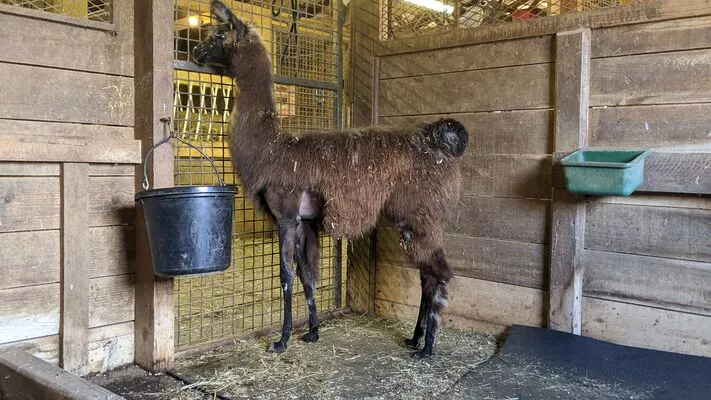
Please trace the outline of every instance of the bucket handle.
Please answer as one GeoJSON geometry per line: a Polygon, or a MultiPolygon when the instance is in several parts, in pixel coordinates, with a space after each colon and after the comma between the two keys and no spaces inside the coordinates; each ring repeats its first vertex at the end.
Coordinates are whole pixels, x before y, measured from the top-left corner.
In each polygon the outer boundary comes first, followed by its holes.
{"type": "Polygon", "coordinates": [[[171,117],[165,117],[160,119],[169,130],[169,136],[154,145],[147,153],[143,163],[143,173],[142,186],[144,190],[149,190],[150,185],[147,174],[147,165],[148,159],[152,154],[156,148],[169,141],[174,139],[198,151],[205,159],[209,161],[214,171],[218,178],[219,186],[227,186],[219,173],[213,160],[204,153],[204,151],[188,142],[178,137],[174,132],[170,126],[171,121],[171,117]]]}

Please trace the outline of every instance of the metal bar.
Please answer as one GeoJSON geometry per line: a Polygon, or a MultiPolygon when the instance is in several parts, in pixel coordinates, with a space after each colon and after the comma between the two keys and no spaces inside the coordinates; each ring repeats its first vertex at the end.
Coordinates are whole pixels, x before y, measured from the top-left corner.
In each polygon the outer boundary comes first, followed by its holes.
{"type": "Polygon", "coordinates": [[[337,59],[336,70],[337,78],[336,82],[337,86],[336,93],[337,91],[337,102],[336,107],[334,107],[336,127],[341,130],[344,129],[343,112],[343,88],[344,84],[343,79],[343,38],[344,16],[344,11],[343,0],[339,0],[338,3],[337,46],[337,59]]]}
{"type": "Polygon", "coordinates": [[[335,291],[334,296],[335,308],[339,310],[342,306],[342,276],[343,272],[342,263],[342,239],[337,239],[335,246],[335,254],[334,265],[335,269],[334,274],[334,285],[335,291]]]}
{"type": "MultiPolygon", "coordinates": [[[[314,88],[330,90],[338,92],[341,85],[339,83],[327,82],[309,79],[294,77],[277,75],[273,77],[275,83],[280,84],[292,85],[310,88],[314,88]]],[[[216,68],[208,66],[201,66],[189,61],[179,60],[174,60],[174,68],[180,70],[210,74],[220,75],[221,71],[216,68]]]]}

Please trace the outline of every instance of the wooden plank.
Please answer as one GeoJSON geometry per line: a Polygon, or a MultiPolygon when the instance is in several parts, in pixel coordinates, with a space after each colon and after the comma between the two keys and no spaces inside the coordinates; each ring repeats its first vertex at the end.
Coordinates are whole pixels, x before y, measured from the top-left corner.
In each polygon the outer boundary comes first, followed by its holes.
{"type": "Polygon", "coordinates": [[[59,334],[60,314],[60,287],[59,283],[36,286],[32,286],[0,290],[0,343],[4,343],[51,335],[59,334]]]}
{"type": "MultiPolygon", "coordinates": [[[[445,252],[455,275],[540,289],[548,288],[548,278],[547,261],[549,250],[547,246],[538,244],[508,241],[493,239],[472,237],[454,234],[445,234],[444,243],[445,252]]],[[[400,245],[398,232],[392,228],[380,228],[379,232],[378,249],[378,265],[386,264],[413,268],[407,261],[400,245]]]]}
{"type": "MultiPolygon", "coordinates": [[[[443,315],[443,326],[452,329],[465,330],[496,335],[503,335],[509,330],[510,326],[477,320],[447,313],[445,308],[443,315]]],[[[416,321],[419,310],[419,307],[411,306],[385,300],[378,299],[375,305],[377,314],[393,318],[404,321],[412,322],[416,321]]]]}
{"type": "Polygon", "coordinates": [[[112,23],[78,18],[67,15],[26,8],[8,4],[0,4],[0,12],[4,17],[8,15],[13,15],[49,22],[57,23],[95,30],[103,31],[109,34],[115,34],[117,27],[112,23]]]}
{"type": "Polygon", "coordinates": [[[95,399],[118,400],[123,398],[103,388],[32,356],[20,349],[8,349],[0,353],[0,374],[7,379],[0,380],[0,392],[4,393],[14,399],[53,399],[68,400],[95,399]]]}
{"type": "Polygon", "coordinates": [[[711,152],[701,153],[674,153],[654,152],[645,161],[645,181],[637,190],[655,192],[669,192],[699,194],[711,194],[711,152]]]}
{"type": "Polygon", "coordinates": [[[705,15],[704,17],[679,19],[635,25],[627,25],[595,30],[592,37],[592,58],[650,53],[711,48],[711,17],[705,15]]]}
{"type": "MultiPolygon", "coordinates": [[[[545,302],[548,295],[546,291],[464,277],[459,277],[452,280],[448,286],[449,294],[449,305],[445,309],[446,315],[452,315],[499,325],[507,325],[518,324],[530,326],[544,326],[546,317],[545,302]]],[[[409,268],[381,265],[378,272],[378,278],[376,284],[376,298],[414,307],[419,307],[420,299],[420,276],[417,270],[409,268]]]]}
{"type": "Polygon", "coordinates": [[[589,145],[595,147],[637,147],[644,146],[649,147],[709,144],[709,126],[711,122],[711,104],[694,104],[692,105],[670,105],[591,108],[590,113],[590,130],[589,145]]]}
{"type": "MultiPolygon", "coordinates": [[[[585,230],[585,206],[580,197],[573,196],[562,190],[554,190],[551,217],[551,262],[548,322],[550,328],[580,335],[581,329],[584,267],[581,261],[585,230]]],[[[588,114],[590,98],[590,53],[591,31],[587,29],[569,32],[557,35],[556,47],[555,142],[555,151],[570,151],[586,146],[588,131],[588,114]]]]}
{"type": "Polygon", "coordinates": [[[666,207],[669,208],[687,208],[705,210],[711,210],[711,197],[704,197],[692,195],[673,195],[657,193],[641,193],[633,196],[625,197],[606,196],[604,197],[589,197],[585,200],[592,202],[615,204],[666,207]]]}
{"type": "Polygon", "coordinates": [[[591,106],[608,106],[627,105],[711,102],[711,54],[706,50],[687,51],[597,59],[591,61],[591,106]]]}
{"type": "Polygon", "coordinates": [[[25,286],[38,285],[49,283],[58,283],[60,278],[60,234],[56,229],[49,231],[39,231],[4,233],[0,233],[0,257],[3,261],[0,265],[0,289],[25,286]]]}
{"type": "Polygon", "coordinates": [[[134,177],[136,172],[136,166],[132,165],[108,164],[91,164],[89,168],[89,175],[93,177],[104,176],[130,176],[134,177]]]}
{"type": "Polygon", "coordinates": [[[134,186],[135,182],[134,176],[113,176],[109,177],[94,177],[90,178],[90,185],[89,200],[91,227],[133,224],[135,216],[135,199],[134,201],[135,190],[134,186]]]}
{"type": "Polygon", "coordinates": [[[134,349],[134,321],[94,328],[89,330],[88,363],[88,371],[103,373],[134,362],[133,361],[134,349]]]}
{"type": "Polygon", "coordinates": [[[24,231],[29,230],[50,230],[59,228],[60,212],[60,198],[59,179],[55,177],[0,177],[0,202],[2,206],[0,210],[0,232],[24,231]]]}
{"type": "Polygon", "coordinates": [[[136,254],[136,234],[134,226],[114,226],[110,227],[90,228],[91,238],[90,243],[91,251],[90,270],[89,277],[96,278],[118,275],[131,274],[135,272],[136,254]]]}
{"type": "Polygon", "coordinates": [[[711,11],[706,0],[690,0],[681,2],[677,0],[657,0],[650,2],[635,3],[624,7],[611,7],[579,13],[570,13],[527,21],[481,26],[474,29],[454,29],[448,32],[425,35],[419,35],[415,38],[383,41],[377,49],[376,55],[380,56],[453,47],[504,40],[532,37],[588,28],[592,29],[613,26],[638,24],[646,22],[670,20],[711,15],[711,11]]]}
{"type": "Polygon", "coordinates": [[[59,335],[52,335],[43,337],[2,344],[0,344],[0,352],[6,349],[13,348],[22,350],[40,359],[53,365],[59,365],[59,352],[60,344],[59,335]]]}
{"type": "Polygon", "coordinates": [[[0,63],[0,84],[7,93],[13,93],[12,97],[3,97],[0,101],[0,113],[4,118],[15,119],[85,123],[111,125],[134,126],[134,91],[132,78],[22,65],[0,63]],[[78,90],[85,95],[77,95],[78,90]]]}
{"type": "Polygon", "coordinates": [[[489,43],[422,52],[399,54],[381,58],[381,79],[385,79],[437,74],[442,73],[536,64],[552,62],[553,41],[551,35],[507,41],[489,43]]]}
{"type": "MultiPolygon", "coordinates": [[[[140,154],[140,142],[133,138],[133,128],[127,127],[80,124],[0,119],[0,139],[4,143],[0,150],[0,159],[10,161],[55,162],[84,162],[137,164],[141,163],[140,154]]],[[[85,115],[84,120],[91,117],[85,115]]]]}
{"type": "Polygon", "coordinates": [[[587,207],[586,248],[590,249],[707,262],[711,261],[711,247],[708,242],[711,235],[711,214],[707,210],[703,210],[596,203],[588,203],[587,207]]]}
{"type": "Polygon", "coordinates": [[[15,162],[0,162],[0,176],[60,176],[60,168],[59,164],[39,163],[15,162]]]}
{"type": "Polygon", "coordinates": [[[90,279],[89,305],[89,327],[93,328],[105,325],[115,324],[134,320],[135,300],[135,283],[136,279],[134,274],[121,275],[97,278],[90,279]]]}
{"type": "MultiPolygon", "coordinates": [[[[0,61],[6,62],[103,73],[115,75],[133,76],[133,47],[124,45],[124,41],[116,35],[109,35],[104,32],[80,27],[27,18],[23,16],[5,14],[0,29],[0,37],[6,38],[0,44],[0,61]],[[58,40],[58,38],[70,38],[73,40],[58,40]]],[[[128,30],[132,32],[132,24],[120,27],[121,31],[128,30]]]]}
{"type": "Polygon", "coordinates": [[[545,155],[541,156],[535,155],[502,155],[480,156],[464,155],[460,162],[462,177],[462,195],[475,195],[526,198],[545,199],[551,199],[551,191],[552,157],[545,155]]]}
{"type": "Polygon", "coordinates": [[[711,356],[711,342],[709,342],[707,332],[711,331],[711,318],[705,316],[604,300],[586,297],[583,302],[584,308],[583,335],[598,339],[626,345],[680,353],[704,356],[711,356]]]}
{"type": "Polygon", "coordinates": [[[551,65],[547,64],[532,65],[412,77],[381,80],[378,96],[380,107],[379,115],[387,116],[446,113],[506,110],[537,109],[550,107],[551,65]]]}
{"type": "Polygon", "coordinates": [[[65,163],[62,167],[62,225],[61,229],[62,243],[61,279],[62,301],[61,352],[61,366],[67,371],[80,375],[86,374],[88,361],[86,349],[88,341],[89,313],[89,283],[90,249],[86,244],[90,242],[89,219],[89,184],[88,165],[79,163],[65,163]]]}
{"type": "Polygon", "coordinates": [[[703,314],[711,316],[711,288],[708,284],[711,280],[711,263],[707,263],[597,251],[586,250],[584,260],[586,267],[584,290],[585,295],[595,297],[621,301],[654,307],[703,314]]]}
{"type": "Polygon", "coordinates": [[[458,207],[454,212],[448,227],[449,232],[471,236],[544,244],[548,243],[548,229],[547,225],[550,202],[543,200],[521,199],[472,196],[462,196],[458,207]]]}
{"type": "Polygon", "coordinates": [[[348,299],[347,304],[352,311],[358,313],[365,313],[369,312],[370,294],[369,275],[369,271],[371,263],[370,256],[371,251],[370,234],[365,236],[353,239],[348,247],[347,290],[348,299]]]}
{"type": "Polygon", "coordinates": [[[553,110],[519,110],[517,111],[502,111],[456,114],[443,114],[410,116],[380,117],[379,122],[384,124],[413,126],[422,122],[432,122],[440,118],[451,117],[456,119],[463,123],[467,129],[470,137],[467,149],[467,154],[481,155],[515,154],[519,155],[538,154],[549,154],[553,152],[553,110]]]}
{"type": "MultiPolygon", "coordinates": [[[[172,47],[164,45],[173,41],[173,3],[152,0],[135,3],[135,54],[142,54],[135,59],[136,95],[136,137],[142,140],[142,149],[144,153],[165,136],[165,128],[159,119],[171,115],[173,84],[173,60],[172,47]]],[[[156,278],[153,272],[142,210],[138,206],[136,216],[137,247],[136,252],[135,300],[136,309],[135,316],[135,362],[149,371],[163,371],[171,368],[174,357],[173,280],[156,278]]],[[[173,169],[174,158],[172,148],[165,146],[155,151],[148,177],[155,187],[168,187],[173,185],[174,178],[173,169]]],[[[142,175],[136,174],[135,190],[140,191],[142,175]]]]}

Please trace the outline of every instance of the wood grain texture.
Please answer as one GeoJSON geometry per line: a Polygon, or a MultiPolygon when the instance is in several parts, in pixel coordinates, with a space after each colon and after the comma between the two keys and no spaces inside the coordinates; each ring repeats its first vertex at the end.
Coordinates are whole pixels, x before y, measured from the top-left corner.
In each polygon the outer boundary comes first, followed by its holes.
{"type": "Polygon", "coordinates": [[[7,93],[14,93],[11,97],[5,96],[0,99],[0,113],[4,118],[43,121],[54,121],[111,125],[134,126],[134,83],[132,78],[97,74],[32,66],[0,63],[0,83],[7,93]]]}
{"type": "Polygon", "coordinates": [[[0,290],[0,343],[4,343],[17,341],[51,335],[59,334],[60,318],[60,283],[49,284],[0,290]]]}
{"type": "Polygon", "coordinates": [[[711,214],[706,210],[639,206],[618,204],[588,203],[585,247],[589,249],[643,255],[707,262],[711,261],[711,247],[708,242],[711,235],[711,214]]]}
{"type": "Polygon", "coordinates": [[[62,241],[61,274],[62,301],[61,344],[61,365],[65,370],[81,376],[87,372],[88,359],[86,349],[88,341],[89,315],[89,274],[91,251],[87,245],[90,241],[89,222],[89,176],[88,164],[74,163],[64,163],[62,167],[62,222],[61,233],[62,241]]]}
{"type": "Polygon", "coordinates": [[[708,284],[711,280],[711,263],[705,263],[690,261],[616,253],[592,250],[586,250],[584,260],[586,267],[584,291],[586,296],[616,300],[648,306],[702,314],[711,316],[711,288],[708,284]]]}
{"type": "Polygon", "coordinates": [[[550,202],[545,200],[518,199],[474,196],[462,196],[458,207],[454,210],[452,218],[447,228],[449,232],[471,236],[544,244],[548,243],[548,230],[547,223],[549,214],[550,202]]]}
{"type": "Polygon", "coordinates": [[[50,283],[58,283],[60,279],[60,234],[58,230],[40,231],[0,233],[0,260],[4,260],[0,264],[0,290],[15,287],[38,285],[50,283]]]}
{"type": "Polygon", "coordinates": [[[93,328],[105,325],[115,324],[134,320],[135,300],[135,275],[131,274],[96,278],[90,279],[89,305],[89,327],[93,328]]]}
{"type": "MultiPolygon", "coordinates": [[[[540,244],[508,241],[446,233],[444,240],[444,247],[447,258],[456,276],[461,276],[540,289],[548,289],[548,271],[547,267],[548,247],[540,244]]],[[[378,244],[378,265],[386,264],[396,266],[412,267],[407,261],[399,242],[399,234],[394,228],[380,228],[378,244]]]]}
{"type": "Polygon", "coordinates": [[[468,154],[484,156],[504,154],[531,155],[550,154],[553,150],[553,110],[520,110],[517,111],[481,112],[476,113],[423,115],[414,116],[380,117],[379,122],[384,124],[413,126],[422,122],[430,122],[447,117],[452,117],[463,123],[469,132],[468,154]]]}
{"type": "Polygon", "coordinates": [[[137,164],[141,162],[140,153],[141,149],[140,142],[133,138],[133,129],[129,127],[123,127],[81,124],[0,119],[0,139],[4,143],[0,150],[0,159],[7,161],[60,162],[83,162],[137,164]]]}
{"type": "Polygon", "coordinates": [[[428,51],[424,52],[399,54],[381,58],[381,66],[380,79],[386,79],[454,72],[533,64],[548,63],[552,62],[552,55],[553,41],[551,35],[531,38],[498,42],[428,51]]]}
{"type": "Polygon", "coordinates": [[[134,186],[135,182],[134,176],[109,176],[107,177],[90,177],[90,184],[89,202],[90,212],[90,221],[92,227],[117,225],[126,225],[134,223],[135,215],[135,202],[134,198],[135,192],[134,186]]]}
{"type": "Polygon", "coordinates": [[[550,90],[552,67],[548,64],[539,64],[516,67],[511,67],[433,75],[381,80],[378,94],[379,108],[379,115],[386,116],[407,115],[506,110],[537,109],[550,107],[550,90]]]}
{"type": "Polygon", "coordinates": [[[0,232],[6,232],[36,230],[45,230],[58,229],[60,224],[60,185],[58,177],[0,177],[0,220],[0,232]]]}
{"type": "Polygon", "coordinates": [[[550,156],[544,155],[503,155],[481,156],[465,155],[460,160],[462,175],[462,195],[474,195],[525,198],[536,199],[551,199],[551,188],[552,160],[550,156]]]}
{"type": "Polygon", "coordinates": [[[379,56],[453,47],[497,41],[539,36],[587,28],[593,29],[612,26],[629,25],[655,21],[673,20],[682,18],[706,16],[711,14],[706,0],[690,0],[681,2],[677,0],[659,0],[651,2],[637,3],[623,7],[612,7],[588,11],[584,13],[568,13],[548,18],[539,18],[529,21],[490,25],[471,29],[455,29],[448,32],[425,35],[419,35],[415,38],[385,41],[376,49],[379,56]]]}
{"type": "Polygon", "coordinates": [[[16,177],[21,176],[60,176],[60,164],[19,162],[12,162],[4,161],[0,163],[0,176],[12,176],[16,177]]]}
{"type": "Polygon", "coordinates": [[[592,38],[592,57],[596,58],[637,54],[699,49],[711,47],[711,16],[702,16],[704,17],[679,19],[641,24],[620,26],[594,30],[592,38]]]}
{"type": "Polygon", "coordinates": [[[579,31],[562,33],[556,36],[555,99],[555,151],[572,151],[578,148],[586,146],[588,130],[588,113],[590,97],[590,49],[591,31],[589,29],[579,31]]]}
{"type": "Polygon", "coordinates": [[[593,147],[650,147],[692,145],[711,145],[711,104],[690,104],[683,105],[630,106],[622,107],[592,108],[590,112],[590,128],[589,145],[593,147]]]}
{"type": "MultiPolygon", "coordinates": [[[[172,47],[165,44],[173,42],[174,12],[172,3],[155,0],[135,2],[134,27],[136,31],[135,52],[143,56],[135,59],[135,89],[136,137],[142,140],[142,152],[147,152],[153,144],[164,138],[167,133],[160,119],[172,115],[173,71],[173,60],[172,47]]],[[[145,369],[156,372],[171,369],[174,357],[173,280],[156,278],[153,271],[142,209],[138,206],[136,216],[136,268],[134,294],[130,304],[135,305],[135,362],[145,369]]],[[[156,149],[151,167],[148,171],[148,178],[155,187],[172,187],[174,182],[174,154],[170,147],[156,149]]],[[[135,176],[135,189],[139,192],[141,176],[135,176]]]]}
{"type": "Polygon", "coordinates": [[[0,392],[9,394],[12,398],[29,399],[87,400],[92,399],[119,400],[123,398],[99,386],[92,384],[85,380],[37,358],[19,349],[8,349],[0,352],[0,375],[10,378],[0,380],[0,392]]]}
{"type": "Polygon", "coordinates": [[[601,106],[686,103],[711,103],[711,54],[706,50],[687,51],[596,59],[591,61],[591,106],[601,106]]]}
{"type": "MultiPolygon", "coordinates": [[[[457,277],[448,284],[449,296],[449,304],[444,311],[445,315],[451,315],[486,322],[497,325],[505,325],[518,324],[532,326],[543,326],[545,322],[545,303],[547,296],[547,292],[540,290],[463,277],[457,277]]],[[[414,269],[393,266],[381,265],[378,272],[378,278],[376,284],[376,299],[388,301],[419,308],[420,298],[420,281],[419,272],[414,269]]]]}
{"type": "Polygon", "coordinates": [[[3,14],[3,23],[0,27],[0,37],[6,38],[0,44],[0,61],[5,62],[42,66],[127,76],[133,76],[133,52],[132,41],[123,40],[124,36],[132,36],[133,27],[130,23],[120,27],[119,35],[112,35],[102,31],[33,19],[15,15],[3,14]],[[61,40],[64,38],[71,38],[71,40],[61,40]]]}
{"type": "Polygon", "coordinates": [[[626,345],[680,353],[704,356],[711,356],[711,342],[709,342],[707,332],[711,331],[711,318],[700,315],[685,313],[606,300],[585,297],[583,303],[584,308],[583,335],[598,339],[626,345]]]}
{"type": "Polygon", "coordinates": [[[90,242],[91,254],[90,277],[95,278],[119,275],[130,274],[135,272],[136,255],[136,232],[134,226],[112,226],[108,227],[90,228],[91,238],[90,242]]]}

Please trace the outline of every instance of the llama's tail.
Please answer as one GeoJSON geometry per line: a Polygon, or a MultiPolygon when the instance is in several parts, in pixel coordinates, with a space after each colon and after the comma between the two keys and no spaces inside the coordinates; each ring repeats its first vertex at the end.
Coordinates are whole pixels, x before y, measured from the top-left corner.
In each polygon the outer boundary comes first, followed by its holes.
{"type": "Polygon", "coordinates": [[[457,120],[450,118],[446,118],[430,123],[425,123],[421,126],[429,146],[442,152],[445,156],[452,157],[458,157],[464,154],[468,143],[469,135],[465,127],[457,120]]]}

